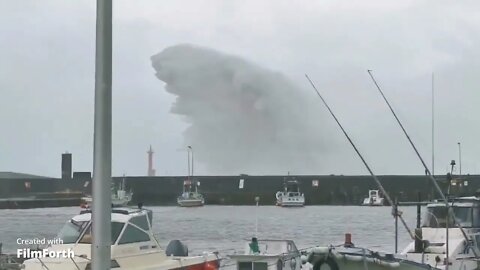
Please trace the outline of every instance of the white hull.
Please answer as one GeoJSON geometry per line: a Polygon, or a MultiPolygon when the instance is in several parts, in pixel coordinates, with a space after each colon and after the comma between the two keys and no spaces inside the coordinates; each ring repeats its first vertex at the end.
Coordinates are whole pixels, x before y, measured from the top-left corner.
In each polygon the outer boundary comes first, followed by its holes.
{"type": "MultiPolygon", "coordinates": [[[[122,207],[127,206],[131,199],[131,198],[127,197],[129,198],[112,198],[112,206],[115,207],[122,207]]],[[[92,204],[93,201],[91,196],[86,196],[88,197],[82,197],[81,201],[82,200],[84,204],[84,208],[89,208],[93,205],[92,204]]]]}
{"type": "Polygon", "coordinates": [[[117,200],[112,199],[112,206],[116,207],[120,207],[127,206],[130,201],[130,199],[115,199],[117,200]]]}
{"type": "Polygon", "coordinates": [[[299,193],[281,192],[277,192],[276,195],[276,200],[277,198],[276,204],[277,206],[288,207],[303,207],[305,204],[305,198],[303,194],[299,195],[299,193]]]}
{"type": "Polygon", "coordinates": [[[363,201],[362,206],[384,206],[384,198],[380,196],[380,192],[377,190],[369,190],[369,197],[365,198],[363,201]]]}
{"type": "MultiPolygon", "coordinates": [[[[144,209],[124,208],[114,208],[111,215],[112,225],[112,232],[117,231],[112,239],[111,251],[112,269],[127,270],[170,270],[177,269],[202,270],[218,270],[219,257],[214,253],[205,253],[195,256],[189,256],[187,247],[177,240],[171,241],[165,251],[161,248],[152,230],[152,211],[144,209]]],[[[58,256],[50,256],[25,260],[22,269],[31,270],[84,270],[91,269],[92,225],[91,210],[85,210],[67,222],[57,237],[64,239],[65,243],[52,245],[47,248],[48,252],[67,251],[69,255],[58,256]]]]}
{"type": "Polygon", "coordinates": [[[382,197],[382,200],[377,200],[372,202],[367,199],[366,198],[362,204],[362,206],[384,206],[384,201],[382,197]]]}
{"type": "MultiPolygon", "coordinates": [[[[111,257],[118,263],[120,267],[116,267],[115,270],[159,270],[182,269],[189,266],[194,266],[204,270],[205,264],[215,264],[219,259],[216,255],[210,254],[197,256],[181,257],[170,257],[165,255],[163,251],[152,251],[152,253],[146,254],[141,254],[124,256],[120,255],[111,257]]],[[[43,258],[42,262],[47,266],[49,270],[65,270],[69,269],[76,270],[92,269],[86,266],[91,264],[91,260],[78,257],[71,260],[69,259],[43,258]]],[[[28,270],[46,270],[39,261],[38,259],[31,259],[24,262],[25,269],[28,270]]],[[[90,254],[90,250],[88,248],[88,254],[90,254]]],[[[76,249],[80,255],[79,249],[76,249]]]]}
{"type": "Polygon", "coordinates": [[[304,200],[300,200],[300,199],[297,201],[277,201],[277,206],[286,207],[303,207],[305,204],[304,200]]]}
{"type": "Polygon", "coordinates": [[[242,253],[230,255],[229,256],[236,266],[236,270],[243,270],[247,269],[254,270],[258,269],[269,270],[302,270],[301,255],[293,241],[287,240],[259,240],[257,245],[258,249],[256,251],[251,248],[254,242],[246,243],[243,254],[242,253]],[[279,267],[279,262],[282,262],[280,269],[279,267]]]}
{"type": "Polygon", "coordinates": [[[204,200],[200,199],[178,199],[177,202],[179,206],[184,207],[199,207],[204,205],[204,200]]]}

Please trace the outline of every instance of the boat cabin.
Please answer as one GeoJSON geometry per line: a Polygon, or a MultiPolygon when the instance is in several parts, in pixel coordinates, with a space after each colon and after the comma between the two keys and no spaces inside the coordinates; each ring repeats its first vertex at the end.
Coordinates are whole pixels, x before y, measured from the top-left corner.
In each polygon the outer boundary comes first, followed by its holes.
{"type": "Polygon", "coordinates": [[[252,240],[246,242],[242,253],[228,256],[234,261],[235,261],[237,270],[300,270],[302,265],[301,258],[301,254],[292,240],[257,240],[256,238],[252,238],[252,240]]]}
{"type": "MultiPolygon", "coordinates": [[[[157,269],[172,270],[176,269],[193,270],[217,270],[219,259],[217,254],[209,252],[194,256],[189,256],[187,247],[178,240],[173,240],[167,245],[166,250],[162,249],[155,238],[152,229],[152,210],[138,208],[113,208],[111,214],[111,269],[135,269],[144,270],[157,269]]],[[[84,210],[79,214],[68,220],[58,235],[59,243],[51,245],[48,249],[54,251],[71,250],[74,258],[49,257],[41,259],[32,258],[24,262],[25,270],[38,270],[45,269],[56,270],[75,269],[82,270],[91,269],[92,233],[92,215],[91,210],[84,210]]]]}
{"type": "Polygon", "coordinates": [[[294,180],[289,180],[291,181],[287,181],[285,187],[285,192],[290,194],[290,196],[297,196],[301,195],[298,182],[294,180]]]}
{"type": "Polygon", "coordinates": [[[464,228],[480,228],[480,199],[476,197],[459,197],[448,203],[451,209],[450,215],[447,215],[447,210],[445,202],[438,202],[427,205],[426,212],[423,222],[422,227],[435,228],[447,228],[445,227],[453,228],[457,227],[455,221],[464,228]],[[453,214],[456,217],[454,222],[453,214]]]}
{"type": "MultiPolygon", "coordinates": [[[[112,246],[139,243],[143,244],[142,249],[148,249],[157,248],[158,245],[151,231],[152,221],[152,211],[145,209],[121,208],[113,208],[111,216],[111,242],[112,246]]],[[[63,227],[58,235],[58,239],[62,240],[64,244],[92,244],[92,240],[91,233],[92,229],[91,214],[91,210],[83,210],[80,214],[69,220],[63,227]]]]}
{"type": "Polygon", "coordinates": [[[476,261],[471,259],[480,253],[480,199],[477,197],[457,197],[449,201],[449,212],[445,202],[441,201],[428,204],[426,208],[426,212],[424,216],[422,227],[415,230],[416,239],[409,244],[402,253],[407,259],[428,264],[437,267],[445,267],[448,251],[448,259],[452,269],[461,269],[457,267],[462,265],[469,269],[473,269],[470,265],[476,265],[476,261]]]}

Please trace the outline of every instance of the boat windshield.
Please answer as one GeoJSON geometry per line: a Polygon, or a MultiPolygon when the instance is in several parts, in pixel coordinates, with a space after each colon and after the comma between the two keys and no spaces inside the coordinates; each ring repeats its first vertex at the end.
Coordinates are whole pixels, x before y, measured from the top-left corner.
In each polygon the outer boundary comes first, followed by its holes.
{"type": "MultiPolygon", "coordinates": [[[[445,228],[447,224],[447,208],[444,206],[434,206],[432,207],[427,207],[427,211],[426,216],[424,220],[423,227],[441,228],[445,228]]],[[[455,221],[463,227],[472,227],[472,207],[460,206],[452,206],[453,213],[455,217],[455,221]]],[[[448,222],[448,227],[454,227],[456,226],[452,215],[449,215],[448,222]]]]}
{"type": "Polygon", "coordinates": [[[88,221],[79,222],[72,219],[72,220],[68,221],[61,230],[58,235],[57,238],[62,240],[64,245],[65,244],[70,244],[75,243],[88,223],[88,221]]]}

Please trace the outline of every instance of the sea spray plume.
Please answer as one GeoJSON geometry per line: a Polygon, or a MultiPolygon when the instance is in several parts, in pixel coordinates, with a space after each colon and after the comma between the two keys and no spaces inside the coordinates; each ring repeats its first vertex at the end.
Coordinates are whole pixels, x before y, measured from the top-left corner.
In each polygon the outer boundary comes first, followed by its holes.
{"type": "Polygon", "coordinates": [[[268,174],[272,173],[279,174],[289,171],[297,173],[318,173],[325,150],[326,143],[323,138],[318,117],[319,113],[306,97],[307,93],[297,87],[283,75],[263,68],[237,57],[221,53],[214,50],[190,45],[177,45],[165,49],[151,58],[157,77],[166,83],[165,89],[177,97],[170,112],[183,116],[190,125],[184,133],[186,143],[194,146],[197,153],[196,160],[205,165],[209,173],[224,173],[228,174],[247,173],[268,174]]]}

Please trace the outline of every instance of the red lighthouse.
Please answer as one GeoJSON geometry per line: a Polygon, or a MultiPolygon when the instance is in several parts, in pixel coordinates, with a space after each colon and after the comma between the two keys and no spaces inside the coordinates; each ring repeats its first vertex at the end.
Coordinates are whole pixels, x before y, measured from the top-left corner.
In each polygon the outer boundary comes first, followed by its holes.
{"type": "Polygon", "coordinates": [[[148,170],[147,175],[150,176],[155,176],[155,169],[153,169],[153,155],[154,153],[152,148],[150,144],[150,146],[149,151],[147,151],[148,155],[148,170]]]}

